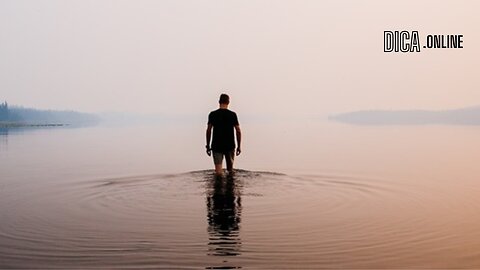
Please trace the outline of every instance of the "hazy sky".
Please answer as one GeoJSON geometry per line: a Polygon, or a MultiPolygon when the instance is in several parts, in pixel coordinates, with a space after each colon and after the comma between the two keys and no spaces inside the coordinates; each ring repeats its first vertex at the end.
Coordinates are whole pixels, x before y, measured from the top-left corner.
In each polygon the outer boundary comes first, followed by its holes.
{"type": "Polygon", "coordinates": [[[16,104],[39,108],[68,109],[92,112],[115,111],[202,114],[216,107],[219,93],[224,92],[231,94],[233,110],[255,114],[322,114],[361,109],[404,109],[415,108],[436,109],[460,107],[480,104],[480,79],[478,75],[480,55],[480,1],[358,1],[295,1],[228,1],[174,0],[170,1],[44,0],[0,0],[0,98],[16,104]],[[464,34],[464,50],[425,50],[420,53],[392,54],[383,52],[383,30],[418,30],[422,39],[427,34],[464,34]]]}

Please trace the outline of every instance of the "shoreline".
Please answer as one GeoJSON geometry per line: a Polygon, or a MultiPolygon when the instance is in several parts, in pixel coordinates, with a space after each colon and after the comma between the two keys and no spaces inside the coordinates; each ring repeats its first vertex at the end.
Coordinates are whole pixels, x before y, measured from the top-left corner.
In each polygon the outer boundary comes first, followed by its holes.
{"type": "Polygon", "coordinates": [[[46,123],[42,124],[38,123],[33,123],[15,122],[0,122],[0,128],[13,128],[32,127],[58,127],[67,126],[70,124],[56,123],[46,123]]]}

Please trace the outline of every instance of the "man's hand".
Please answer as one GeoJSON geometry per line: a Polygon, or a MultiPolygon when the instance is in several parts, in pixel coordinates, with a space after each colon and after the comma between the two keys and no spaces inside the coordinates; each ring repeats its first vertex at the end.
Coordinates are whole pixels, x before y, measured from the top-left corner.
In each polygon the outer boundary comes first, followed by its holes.
{"type": "Polygon", "coordinates": [[[211,149],[207,144],[206,148],[206,152],[208,156],[211,156],[211,149]]]}
{"type": "Polygon", "coordinates": [[[241,149],[239,146],[236,151],[236,154],[237,156],[240,155],[241,151],[241,149]]]}

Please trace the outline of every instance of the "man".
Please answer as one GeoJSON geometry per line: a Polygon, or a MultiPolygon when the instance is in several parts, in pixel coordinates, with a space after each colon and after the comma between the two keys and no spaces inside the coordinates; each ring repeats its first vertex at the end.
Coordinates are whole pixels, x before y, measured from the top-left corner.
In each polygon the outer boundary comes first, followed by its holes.
{"type": "Polygon", "coordinates": [[[241,131],[236,113],[228,109],[229,101],[229,96],[226,94],[221,94],[219,101],[219,109],[211,112],[208,117],[208,124],[206,132],[206,151],[209,157],[213,153],[213,158],[215,166],[215,173],[218,175],[222,175],[223,170],[222,166],[224,156],[225,158],[228,172],[233,174],[233,166],[235,150],[234,129],[237,143],[236,155],[238,156],[241,152],[241,131]],[[212,144],[210,148],[210,142],[212,135],[212,127],[213,129],[213,135],[212,144]]]}

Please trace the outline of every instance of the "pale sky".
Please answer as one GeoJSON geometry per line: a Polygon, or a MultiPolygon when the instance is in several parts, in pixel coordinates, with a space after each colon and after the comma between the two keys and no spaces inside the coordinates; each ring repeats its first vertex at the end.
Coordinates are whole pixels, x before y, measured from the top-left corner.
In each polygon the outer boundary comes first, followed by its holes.
{"type": "Polygon", "coordinates": [[[480,104],[480,79],[478,75],[480,55],[480,1],[358,1],[298,1],[262,1],[212,1],[78,0],[0,0],[0,99],[23,106],[50,109],[70,109],[89,112],[120,111],[147,113],[161,113],[204,114],[216,107],[219,94],[225,92],[231,95],[233,110],[251,114],[326,114],[363,109],[446,109],[480,104]],[[428,34],[464,34],[464,49],[442,50],[424,50],[420,53],[383,53],[383,30],[419,30],[421,39],[428,34]]]}

